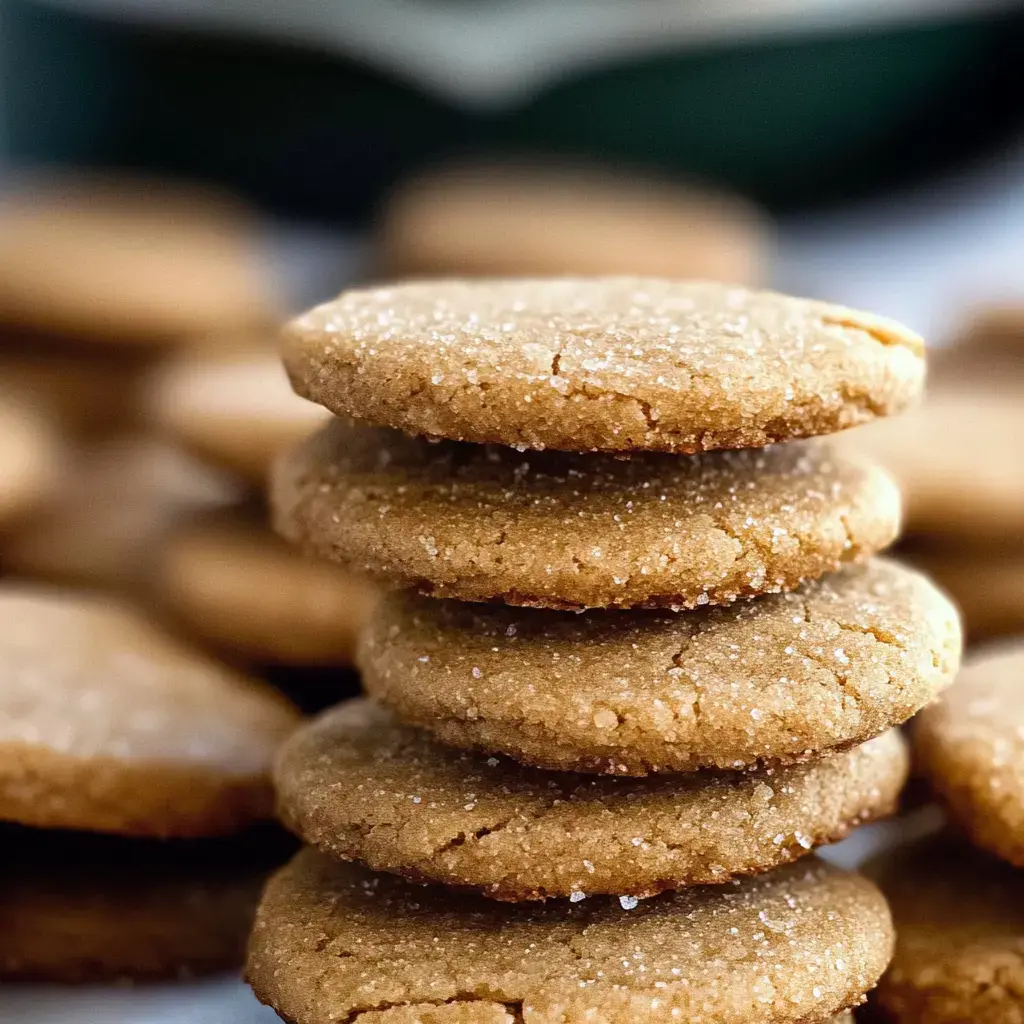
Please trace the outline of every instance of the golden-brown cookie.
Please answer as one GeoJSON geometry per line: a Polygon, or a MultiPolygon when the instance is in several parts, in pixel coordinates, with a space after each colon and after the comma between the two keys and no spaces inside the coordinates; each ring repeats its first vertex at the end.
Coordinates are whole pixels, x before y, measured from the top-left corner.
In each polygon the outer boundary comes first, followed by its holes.
{"type": "Polygon", "coordinates": [[[0,564],[10,573],[88,586],[147,593],[152,581],[152,561],[172,528],[191,515],[228,504],[239,498],[235,485],[170,446],[144,436],[118,436],[72,450],[64,458],[64,468],[51,495],[32,516],[0,540],[0,564]]]}
{"type": "Polygon", "coordinates": [[[236,968],[242,963],[245,945],[261,887],[268,872],[286,856],[286,846],[275,836],[259,833],[228,840],[141,840],[1,825],[2,866],[0,878],[0,977],[7,981],[49,981],[81,983],[185,977],[236,968]]]}
{"type": "Polygon", "coordinates": [[[275,348],[266,348],[219,352],[183,352],[160,366],[147,385],[147,415],[154,427],[203,460],[233,472],[262,490],[271,463],[281,451],[295,445],[331,417],[324,409],[293,394],[275,348]]]}
{"type": "Polygon", "coordinates": [[[897,420],[872,424],[843,436],[841,444],[884,465],[901,485],[905,507],[905,527],[908,533],[949,536],[982,545],[1024,539],[1024,459],[1020,458],[1014,441],[1024,430],[1024,407],[1018,394],[995,388],[980,388],[976,386],[931,391],[922,407],[897,420]]]}
{"type": "Polygon", "coordinates": [[[357,637],[372,610],[377,595],[374,587],[361,578],[326,562],[307,559],[286,547],[266,528],[242,516],[203,516],[172,532],[158,555],[155,588],[165,607],[199,637],[248,659],[293,665],[346,664],[352,661],[357,637]]]}
{"type": "Polygon", "coordinates": [[[270,280],[258,267],[257,234],[247,212],[231,199],[146,179],[67,179],[58,179],[10,194],[0,208],[0,323],[110,343],[159,343],[275,322],[277,313],[270,280]]]}
{"type": "Polygon", "coordinates": [[[270,688],[240,676],[171,639],[131,607],[97,597],[7,583],[0,587],[0,671],[4,680],[0,700],[0,819],[47,828],[71,828],[146,836],[193,836],[226,834],[270,813],[269,767],[275,748],[297,723],[297,712],[270,688]]]}
{"type": "Polygon", "coordinates": [[[310,553],[335,560],[387,582],[416,588],[437,597],[565,609],[592,607],[691,607],[786,590],[885,548],[899,532],[900,494],[886,474],[871,464],[837,454],[818,441],[753,450],[708,453],[686,458],[656,453],[621,459],[608,454],[520,453],[508,448],[414,439],[394,431],[351,426],[337,419],[277,463],[270,498],[278,532],[310,553]]]}
{"type": "Polygon", "coordinates": [[[924,577],[895,563],[875,560],[784,594],[691,613],[605,612],[578,614],[471,605],[406,596],[381,601],[358,654],[367,691],[394,709],[400,718],[433,731],[445,744],[497,753],[544,767],[628,775],[792,762],[864,741],[908,719],[950,683],[959,663],[960,635],[956,609],[924,577]]]}
{"type": "Polygon", "coordinates": [[[295,320],[286,331],[285,359],[295,390],[335,412],[420,435],[529,448],[614,451],[656,450],[686,454],[705,449],[749,447],[837,431],[903,410],[920,396],[924,377],[923,342],[915,334],[888,320],[837,306],[708,282],[677,282],[652,277],[421,282],[348,292],[295,320]]]}
{"type": "Polygon", "coordinates": [[[768,246],[767,218],[753,206],[736,197],[593,167],[515,162],[463,163],[433,169],[400,186],[388,199],[378,229],[378,261],[384,273],[395,276],[420,275],[521,276],[619,274],[719,280],[751,285],[764,281],[768,246]]]}
{"type": "Polygon", "coordinates": [[[871,1001],[890,1024],[1017,1024],[1024,1019],[1024,966],[1020,950],[1024,949],[1024,874],[972,849],[944,838],[931,838],[878,862],[878,880],[890,903],[897,934],[895,954],[871,1001]]]}
{"type": "Polygon", "coordinates": [[[326,853],[411,878],[478,890],[495,899],[514,900],[570,897],[575,901],[600,893],[643,896],[691,885],[726,882],[737,876],[760,873],[806,854],[814,846],[840,839],[855,825],[892,812],[907,774],[906,746],[896,730],[828,760],[754,773],[700,773],[635,780],[543,772],[495,758],[451,751],[419,731],[397,723],[392,714],[363,699],[335,707],[301,729],[284,744],[276,761],[274,776],[280,818],[303,839],[326,853]]]}
{"type": "Polygon", "coordinates": [[[270,881],[260,905],[249,950],[247,976],[258,997],[295,1024],[326,1024],[342,1020],[356,1024],[410,1024],[414,1021],[552,1024],[568,1021],[600,1021],[604,1024],[684,1020],[692,1024],[746,1024],[753,1020],[815,1024],[861,1001],[888,963],[893,943],[886,902],[870,882],[812,859],[727,886],[699,887],[642,901],[599,896],[577,903],[501,904],[436,888],[417,887],[305,850],[270,881]]]}
{"type": "Polygon", "coordinates": [[[969,661],[941,702],[925,710],[914,724],[914,750],[920,769],[945,803],[955,821],[966,830],[976,844],[990,850],[1018,866],[1024,868],[1024,644],[993,649],[969,661]]]}
{"type": "Polygon", "coordinates": [[[0,528],[9,529],[42,503],[57,488],[60,477],[62,453],[59,439],[52,423],[22,400],[13,398],[4,390],[0,390],[0,528]]]}

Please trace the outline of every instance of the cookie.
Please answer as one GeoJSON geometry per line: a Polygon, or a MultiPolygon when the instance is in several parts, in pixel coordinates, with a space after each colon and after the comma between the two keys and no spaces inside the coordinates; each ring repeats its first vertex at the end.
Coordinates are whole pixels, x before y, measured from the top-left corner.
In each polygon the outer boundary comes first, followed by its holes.
{"type": "Polygon", "coordinates": [[[162,343],[275,323],[278,314],[271,281],[258,265],[256,229],[247,211],[231,199],[146,179],[64,178],[41,183],[9,194],[0,210],[0,324],[78,337],[83,341],[144,344],[162,343]]]}
{"type": "Polygon", "coordinates": [[[197,836],[229,833],[271,812],[269,766],[276,747],[298,722],[295,710],[268,687],[238,675],[169,638],[133,608],[110,600],[9,583],[0,586],[0,667],[5,682],[0,700],[0,819],[46,828],[69,828],[144,836],[197,836]]]}
{"type": "Polygon", "coordinates": [[[915,756],[923,774],[948,807],[951,817],[968,832],[975,843],[1024,868],[1024,645],[1018,644],[988,651],[969,662],[940,703],[922,713],[913,730],[915,756]]]}
{"type": "Polygon", "coordinates": [[[0,561],[7,572],[54,581],[148,594],[155,556],[172,528],[190,516],[235,502],[240,494],[233,483],[162,442],[143,436],[116,436],[69,450],[54,490],[30,518],[0,538],[0,561]]]}
{"type": "Polygon", "coordinates": [[[43,415],[35,411],[23,401],[11,398],[6,392],[0,392],[0,528],[7,529],[16,524],[46,499],[56,487],[60,477],[62,453],[59,439],[51,422],[43,415]]]}
{"type": "Polygon", "coordinates": [[[252,834],[232,840],[138,840],[60,831],[47,831],[0,825],[4,867],[0,871],[0,978],[5,980],[74,983],[155,980],[199,975],[236,968],[242,963],[245,944],[263,881],[270,870],[286,856],[287,846],[275,835],[252,834]]]}
{"type": "Polygon", "coordinates": [[[1024,874],[951,840],[931,838],[891,857],[877,869],[879,882],[889,900],[897,933],[895,952],[891,966],[871,998],[886,1020],[896,1024],[1008,1024],[1024,1019],[1024,967],[1020,958],[1024,941],[1024,874]]]}
{"type": "Polygon", "coordinates": [[[352,661],[357,637],[366,622],[376,599],[376,590],[364,580],[328,563],[304,558],[278,541],[266,528],[240,515],[202,517],[172,532],[158,555],[155,589],[164,607],[194,634],[219,647],[252,660],[295,665],[347,664],[352,661]]]}
{"type": "Polygon", "coordinates": [[[1024,547],[1016,546],[1000,549],[972,551],[958,546],[951,550],[937,545],[915,545],[900,552],[909,562],[924,571],[954,599],[960,609],[967,637],[970,642],[1024,632],[1024,547]]]}
{"type": "Polygon", "coordinates": [[[331,417],[324,409],[293,394],[276,350],[268,348],[237,351],[181,353],[162,365],[154,374],[146,388],[147,417],[156,429],[201,459],[232,472],[262,490],[270,464],[281,451],[296,444],[331,417]]]}
{"type": "Polygon", "coordinates": [[[478,890],[496,899],[519,900],[612,893],[645,897],[666,889],[727,881],[736,876],[759,873],[806,854],[813,846],[841,839],[854,825],[892,812],[907,774],[906,747],[896,730],[823,762],[745,774],[703,773],[635,780],[541,772],[501,760],[451,751],[419,731],[397,723],[392,714],[362,699],[335,707],[299,730],[281,749],[273,772],[280,818],[305,841],[332,855],[419,880],[478,890]]]}
{"type": "Polygon", "coordinates": [[[932,392],[922,407],[892,423],[879,422],[844,435],[841,444],[886,466],[900,484],[905,506],[905,528],[909,533],[953,537],[982,546],[1024,539],[1024,462],[1017,453],[1015,440],[1024,430],[1024,410],[1017,392],[1011,394],[998,388],[963,387],[932,392]]]}
{"type": "Polygon", "coordinates": [[[752,447],[836,431],[904,410],[920,396],[924,375],[923,342],[915,334],[888,320],[833,305],[714,283],[628,277],[423,282],[347,292],[294,321],[285,332],[285,361],[296,391],[336,412],[418,435],[529,448],[690,453],[706,449],[752,447]]]}
{"type": "Polygon", "coordinates": [[[899,531],[900,494],[885,473],[872,465],[833,453],[820,441],[683,458],[655,453],[624,459],[605,454],[520,453],[508,448],[411,439],[395,431],[353,427],[338,419],[279,462],[272,479],[271,502],[278,532],[310,553],[338,561],[381,580],[418,589],[433,596],[562,609],[593,607],[691,607],[786,590],[888,546],[899,531]]]}
{"type": "Polygon", "coordinates": [[[915,714],[951,681],[959,662],[960,636],[956,609],[923,577],[892,562],[877,560],[803,586],[793,593],[684,614],[604,612],[577,614],[470,605],[400,595],[382,602],[361,642],[359,661],[367,690],[408,722],[425,727],[451,746],[481,749],[547,768],[629,775],[793,762],[866,741],[915,714]]]}
{"type": "Polygon", "coordinates": [[[462,163],[433,169],[400,186],[386,201],[377,234],[378,263],[386,276],[454,274],[508,276],[631,274],[755,284],[764,281],[769,243],[767,220],[756,208],[737,197],[593,167],[511,161],[462,163]]]}
{"type": "Polygon", "coordinates": [[[888,963],[893,937],[885,901],[870,882],[812,859],[728,886],[695,888],[642,901],[597,897],[577,903],[503,904],[379,876],[306,849],[270,881],[260,905],[249,950],[247,976],[259,998],[295,1024],[325,1024],[336,1021],[384,1024],[422,1020],[542,1024],[589,1020],[618,1024],[642,1020],[685,1020],[692,1024],[744,1024],[752,1020],[818,1023],[859,1002],[888,963]]]}

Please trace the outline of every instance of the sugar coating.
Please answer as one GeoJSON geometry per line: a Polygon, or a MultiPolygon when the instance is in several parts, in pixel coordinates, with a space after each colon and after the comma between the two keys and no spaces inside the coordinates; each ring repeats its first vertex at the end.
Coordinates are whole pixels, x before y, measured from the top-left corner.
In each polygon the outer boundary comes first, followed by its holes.
{"type": "Polygon", "coordinates": [[[102,599],[7,583],[0,590],[0,617],[4,623],[0,647],[0,673],[5,681],[0,696],[0,818],[48,827],[88,828],[144,834],[199,834],[228,831],[267,813],[269,764],[273,751],[298,720],[295,711],[274,692],[177,643],[128,606],[102,599]]]}
{"type": "Polygon", "coordinates": [[[968,662],[941,702],[923,712],[914,729],[914,746],[924,775],[949,808],[951,815],[969,834],[975,843],[1024,868],[1024,645],[1017,643],[993,650],[968,662]]]}
{"type": "Polygon", "coordinates": [[[593,897],[577,903],[502,904],[375,875],[306,849],[270,882],[259,909],[250,948],[247,975],[258,997],[296,1024],[409,1020],[368,1015],[393,1008],[471,1004],[481,1020],[521,1020],[526,1024],[597,1020],[611,1024],[680,1020],[695,1024],[747,1024],[752,1020],[817,1023],[860,1001],[888,963],[893,939],[888,908],[870,882],[811,859],[741,882],[664,894],[625,910],[614,897],[593,897]],[[491,1016],[496,1006],[505,1009],[507,1017],[491,1016]]]}
{"type": "Polygon", "coordinates": [[[909,718],[951,682],[959,663],[960,633],[956,609],[924,577],[893,562],[875,560],[784,594],[686,614],[595,612],[575,614],[469,605],[400,596],[383,601],[364,636],[358,659],[368,692],[393,708],[400,718],[429,729],[448,745],[505,753],[514,759],[550,768],[639,775],[657,771],[691,771],[700,767],[739,768],[763,762],[788,762],[862,742],[909,718]]]}
{"type": "Polygon", "coordinates": [[[276,349],[269,347],[221,352],[185,352],[160,365],[146,385],[146,414],[152,424],[198,457],[239,474],[244,479],[262,486],[269,466],[278,453],[305,438],[330,417],[324,409],[296,396],[290,387],[276,349]]]}
{"type": "Polygon", "coordinates": [[[804,855],[817,845],[843,837],[853,826],[892,811],[907,774],[906,746],[895,730],[829,760],[753,773],[701,773],[634,780],[537,771],[501,759],[451,751],[420,731],[398,724],[392,714],[363,699],[338,706],[296,731],[277,757],[274,776],[280,816],[302,839],[327,853],[411,878],[476,889],[493,898],[514,900],[611,894],[637,897],[687,885],[728,882],[731,877],[760,872],[804,855]]]}
{"type": "Polygon", "coordinates": [[[920,396],[924,379],[923,341],[896,323],[837,306],[716,283],[628,277],[419,282],[345,293],[299,318],[285,332],[285,362],[296,391],[334,411],[418,435],[531,448],[616,451],[649,450],[677,452],[763,446],[772,442],[835,432],[904,409],[920,396]]]}
{"type": "Polygon", "coordinates": [[[834,453],[822,442],[804,442],[758,450],[706,453],[685,458],[657,453],[621,458],[602,453],[518,452],[507,447],[427,442],[390,430],[366,428],[335,421],[278,463],[270,492],[276,527],[288,539],[313,554],[335,560],[393,584],[410,586],[436,597],[564,609],[591,607],[692,607],[785,590],[885,548],[899,532],[900,500],[893,482],[876,466],[834,453]]]}
{"type": "Polygon", "coordinates": [[[890,903],[897,933],[894,958],[872,999],[892,1024],[1015,1024],[1022,1019],[1024,1000],[1024,874],[964,844],[945,838],[931,838],[870,865],[890,903]]]}

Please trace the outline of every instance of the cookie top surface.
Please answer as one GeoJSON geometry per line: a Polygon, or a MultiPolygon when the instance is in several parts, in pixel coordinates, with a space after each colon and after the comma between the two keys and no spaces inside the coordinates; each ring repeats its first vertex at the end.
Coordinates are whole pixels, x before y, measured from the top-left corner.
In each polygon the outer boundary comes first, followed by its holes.
{"type": "Polygon", "coordinates": [[[644,177],[587,167],[517,161],[500,163],[470,162],[431,169],[400,186],[385,203],[376,241],[383,270],[388,275],[449,274],[508,276],[629,273],[680,278],[701,278],[757,285],[764,277],[769,246],[767,217],[740,198],[644,177]]]}
{"type": "Polygon", "coordinates": [[[359,700],[333,708],[295,733],[279,752],[274,773],[280,817],[301,837],[324,852],[408,877],[479,890],[495,898],[516,900],[604,893],[646,896],[665,889],[727,881],[733,876],[759,873],[801,856],[819,843],[841,838],[853,825],[892,811],[907,773],[906,746],[895,730],[829,760],[749,774],[702,773],[637,780],[543,772],[496,758],[452,751],[367,701],[359,700]]]}
{"type": "Polygon", "coordinates": [[[157,561],[154,586],[164,605],[197,635],[221,647],[255,660],[290,665],[350,664],[358,635],[371,612],[377,596],[376,589],[363,579],[327,562],[301,557],[262,526],[239,514],[211,514],[174,530],[162,546],[157,561]]]}
{"type": "Polygon", "coordinates": [[[518,452],[508,447],[429,442],[389,430],[354,427],[337,419],[277,464],[270,489],[276,525],[286,538],[318,556],[336,559],[382,580],[419,589],[438,597],[568,609],[588,607],[691,607],[784,590],[884,548],[899,532],[899,492],[885,473],[873,465],[835,453],[824,443],[808,442],[735,452],[713,452],[685,458],[657,453],[624,459],[601,453],[518,452]]]}
{"type": "Polygon", "coordinates": [[[262,883],[271,870],[288,856],[289,848],[276,833],[253,830],[233,839],[141,840],[55,830],[39,830],[4,824],[0,828],[4,867],[0,880],[4,927],[0,932],[0,978],[24,981],[78,983],[175,978],[235,969],[240,965],[262,883]]]}
{"type": "Polygon", "coordinates": [[[872,867],[891,906],[897,937],[894,959],[872,999],[894,1024],[1002,1024],[1020,1019],[1024,972],[1020,954],[1024,941],[1024,874],[969,847],[943,838],[931,838],[906,849],[872,867]]]}
{"type": "Polygon", "coordinates": [[[323,408],[296,396],[291,389],[275,347],[237,351],[180,353],[160,366],[151,377],[146,390],[147,416],[155,427],[199,457],[231,471],[263,489],[270,464],[281,451],[299,442],[331,417],[323,408]]]}
{"type": "Polygon", "coordinates": [[[905,503],[905,525],[907,532],[948,536],[987,545],[1000,541],[1024,540],[1024,460],[1020,459],[1014,441],[1024,430],[1024,411],[1017,392],[1007,393],[997,388],[964,385],[930,392],[923,406],[896,420],[876,423],[843,435],[842,445],[885,466],[899,482],[905,503]]]}
{"type": "Polygon", "coordinates": [[[949,807],[951,815],[966,829],[976,843],[1024,868],[1024,644],[1018,643],[994,649],[969,661],[941,702],[926,710],[915,724],[913,736],[922,771],[949,807]]]}
{"type": "Polygon", "coordinates": [[[148,835],[198,835],[228,832],[269,813],[269,763],[277,745],[297,723],[297,713],[269,688],[241,676],[170,639],[132,608],[108,600],[7,583],[0,589],[3,635],[0,639],[0,664],[5,682],[0,700],[0,818],[27,824],[148,835]]]}
{"type": "Polygon", "coordinates": [[[891,951],[891,926],[885,902],[870,882],[812,860],[727,886],[690,889],[640,902],[597,897],[578,903],[502,904],[375,875],[307,849],[271,880],[257,914],[246,973],[258,996],[295,1024],[323,1024],[335,1020],[387,1022],[411,1018],[371,1012],[473,1002],[474,1010],[504,1023],[519,1018],[538,1023],[598,1019],[614,1024],[637,1020],[686,1020],[694,1024],[744,1024],[751,1020],[818,1022],[858,1002],[885,966],[891,951]]]}
{"type": "Polygon", "coordinates": [[[813,754],[862,742],[909,718],[949,683],[959,663],[960,635],[956,610],[924,577],[892,562],[877,560],[806,585],[792,593],[688,613],[590,612],[581,615],[470,605],[404,596],[383,601],[364,636],[359,658],[368,692],[393,708],[401,718],[431,730],[449,745],[483,749],[549,768],[642,775],[655,771],[690,771],[700,767],[733,768],[803,759],[813,754]]]}
{"type": "Polygon", "coordinates": [[[247,212],[233,201],[209,193],[142,179],[66,179],[12,192],[0,207],[0,320],[5,324],[107,343],[153,344],[274,323],[277,315],[270,279],[257,267],[256,233],[247,212]]]}
{"type": "Polygon", "coordinates": [[[841,430],[906,408],[920,396],[924,375],[923,342],[911,332],[890,321],[837,306],[713,283],[625,277],[421,282],[345,293],[294,321],[286,331],[285,360],[296,391],[336,412],[419,435],[530,448],[614,451],[653,450],[686,453],[707,449],[750,447],[841,430]]]}

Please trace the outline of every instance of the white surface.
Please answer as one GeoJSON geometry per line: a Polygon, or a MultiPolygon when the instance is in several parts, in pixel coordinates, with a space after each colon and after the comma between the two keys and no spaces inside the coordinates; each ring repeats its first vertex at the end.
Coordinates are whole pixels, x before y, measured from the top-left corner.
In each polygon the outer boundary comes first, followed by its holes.
{"type": "Polygon", "coordinates": [[[705,44],[724,38],[752,38],[772,32],[801,33],[915,19],[938,19],[957,12],[977,14],[1003,7],[1019,6],[1019,0],[643,0],[401,0],[158,0],[50,0],[56,4],[144,21],[289,39],[363,60],[466,106],[495,107],[523,99],[552,80],[587,65],[705,44]]]}

